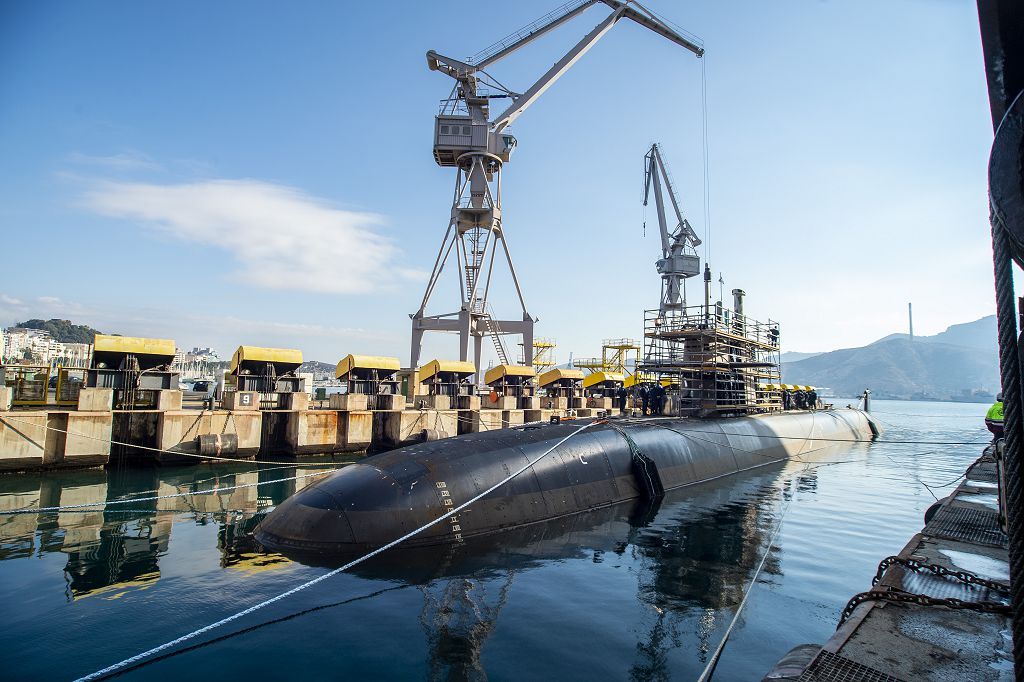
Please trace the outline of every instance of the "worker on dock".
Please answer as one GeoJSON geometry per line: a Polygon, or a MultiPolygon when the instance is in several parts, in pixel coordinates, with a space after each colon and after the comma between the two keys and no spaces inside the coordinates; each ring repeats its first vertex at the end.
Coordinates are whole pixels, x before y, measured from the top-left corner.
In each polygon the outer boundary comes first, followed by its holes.
{"type": "Polygon", "coordinates": [[[651,411],[652,415],[658,416],[662,415],[664,409],[666,394],[665,388],[659,383],[655,383],[651,389],[651,411]]]}
{"type": "Polygon", "coordinates": [[[627,408],[627,402],[629,393],[623,385],[620,385],[615,394],[618,405],[620,415],[624,415],[627,408]]]}
{"type": "Polygon", "coordinates": [[[995,402],[988,410],[985,417],[985,424],[988,429],[993,435],[993,440],[999,440],[1003,435],[1003,397],[1001,392],[997,394],[995,402]]]}
{"type": "Polygon", "coordinates": [[[645,416],[649,414],[651,388],[645,383],[640,383],[637,388],[637,397],[640,399],[642,416],[643,414],[645,416]]]}

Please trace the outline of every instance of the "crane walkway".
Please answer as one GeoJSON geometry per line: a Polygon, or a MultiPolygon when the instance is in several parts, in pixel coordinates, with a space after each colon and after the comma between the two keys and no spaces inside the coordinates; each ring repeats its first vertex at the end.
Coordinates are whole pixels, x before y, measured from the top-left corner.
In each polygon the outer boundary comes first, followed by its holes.
{"type": "Polygon", "coordinates": [[[466,63],[475,65],[487,62],[495,56],[507,49],[521,43],[528,41],[531,37],[549,30],[558,24],[568,19],[572,15],[593,4],[597,0],[572,0],[556,8],[534,21],[499,40],[468,58],[466,63]]]}

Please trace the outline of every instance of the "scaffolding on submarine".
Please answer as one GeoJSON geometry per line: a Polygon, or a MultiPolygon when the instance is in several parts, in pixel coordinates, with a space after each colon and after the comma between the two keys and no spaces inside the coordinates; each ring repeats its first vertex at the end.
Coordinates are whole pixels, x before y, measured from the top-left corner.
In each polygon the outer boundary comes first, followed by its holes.
{"type": "Polygon", "coordinates": [[[747,317],[743,311],[743,290],[735,289],[733,310],[725,308],[720,300],[712,305],[707,295],[703,305],[685,306],[672,310],[657,309],[645,311],[643,360],[638,366],[638,371],[657,378],[667,390],[670,399],[668,412],[675,415],[697,417],[730,416],[782,410],[779,332],[779,324],[771,320],[763,322],[747,317]]]}

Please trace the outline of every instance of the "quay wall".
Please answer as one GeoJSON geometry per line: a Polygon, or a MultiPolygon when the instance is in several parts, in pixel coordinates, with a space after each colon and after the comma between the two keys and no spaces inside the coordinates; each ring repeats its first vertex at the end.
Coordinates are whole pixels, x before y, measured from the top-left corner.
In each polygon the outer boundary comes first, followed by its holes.
{"type": "MultiPolygon", "coordinates": [[[[237,409],[181,409],[175,401],[164,401],[174,409],[149,410],[39,409],[0,409],[0,472],[31,471],[102,466],[112,463],[183,465],[215,460],[219,457],[244,460],[361,454],[388,450],[419,442],[473,433],[483,433],[566,416],[592,417],[599,411],[593,408],[563,409],[428,409],[376,410],[316,409],[260,410],[252,407],[237,409]],[[200,437],[212,437],[223,447],[219,450],[201,452],[200,437]]],[[[86,408],[109,404],[108,397],[93,391],[86,408]]]]}

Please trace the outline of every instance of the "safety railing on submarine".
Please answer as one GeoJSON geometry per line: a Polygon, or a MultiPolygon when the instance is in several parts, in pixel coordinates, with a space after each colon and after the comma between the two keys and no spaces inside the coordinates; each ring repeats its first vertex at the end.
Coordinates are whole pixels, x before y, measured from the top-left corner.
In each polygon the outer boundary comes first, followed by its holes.
{"type": "Polygon", "coordinates": [[[779,325],[773,321],[763,322],[717,306],[692,306],[668,313],[652,309],[645,312],[644,357],[637,368],[659,378],[673,396],[674,412],[683,415],[704,416],[713,414],[762,412],[782,409],[782,394],[776,387],[781,381],[779,335],[779,325]]]}

